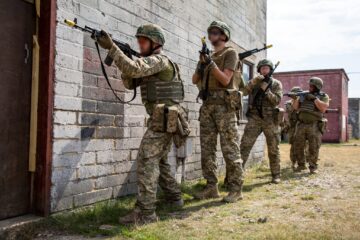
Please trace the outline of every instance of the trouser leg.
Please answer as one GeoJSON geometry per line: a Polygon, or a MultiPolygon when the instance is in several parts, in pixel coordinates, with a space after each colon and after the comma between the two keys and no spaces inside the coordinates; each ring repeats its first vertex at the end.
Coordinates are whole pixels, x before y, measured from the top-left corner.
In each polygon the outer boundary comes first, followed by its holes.
{"type": "Polygon", "coordinates": [[[279,143],[279,139],[277,138],[278,134],[278,127],[272,124],[267,126],[263,126],[263,130],[266,138],[268,153],[269,160],[270,162],[270,166],[271,172],[273,176],[277,176],[280,175],[280,156],[279,143]]]}
{"type": "Polygon", "coordinates": [[[200,111],[200,131],[201,153],[201,163],[203,176],[207,181],[207,185],[216,185],[218,182],[217,173],[216,156],[217,136],[218,132],[216,128],[215,122],[212,115],[213,109],[214,106],[210,105],[203,105],[200,111]]]}
{"type": "Polygon", "coordinates": [[[295,159],[298,164],[298,166],[302,167],[305,166],[305,156],[304,152],[306,140],[307,140],[307,136],[306,125],[302,123],[299,123],[297,129],[296,137],[294,140],[294,144],[293,142],[294,148],[294,153],[295,159]]]}
{"type": "Polygon", "coordinates": [[[140,209],[143,214],[148,215],[153,214],[155,210],[156,196],[158,181],[160,172],[159,167],[160,159],[161,159],[167,156],[169,150],[168,146],[170,140],[171,143],[171,135],[167,133],[163,133],[155,132],[150,129],[148,129],[144,135],[139,150],[137,160],[137,178],[138,192],[136,206],[140,209]]]}
{"type": "Polygon", "coordinates": [[[314,123],[309,132],[308,143],[308,148],[309,146],[308,153],[308,159],[310,168],[315,169],[317,169],[318,164],[317,164],[319,157],[319,152],[321,144],[322,139],[322,135],[318,128],[317,123],[314,123]]]}
{"type": "MultiPolygon", "coordinates": [[[[181,191],[179,186],[174,177],[171,173],[171,165],[169,164],[167,156],[163,156],[165,157],[161,158],[159,166],[160,168],[159,184],[165,195],[166,199],[167,200],[172,201],[176,201],[181,199],[181,191]]],[[[170,141],[168,148],[169,146],[170,148],[171,142],[170,141]]]]}
{"type": "Polygon", "coordinates": [[[240,147],[241,156],[243,163],[243,168],[245,168],[246,163],[249,157],[250,152],[262,130],[261,129],[261,125],[255,119],[251,118],[249,118],[248,122],[245,127],[243,137],[242,135],[240,147]]]}
{"type": "Polygon", "coordinates": [[[227,110],[226,106],[219,106],[216,112],[216,121],[218,129],[219,129],[221,149],[223,154],[226,165],[228,186],[230,191],[241,191],[242,184],[243,180],[243,175],[242,162],[240,153],[238,128],[237,124],[236,113],[232,111],[227,110]]]}

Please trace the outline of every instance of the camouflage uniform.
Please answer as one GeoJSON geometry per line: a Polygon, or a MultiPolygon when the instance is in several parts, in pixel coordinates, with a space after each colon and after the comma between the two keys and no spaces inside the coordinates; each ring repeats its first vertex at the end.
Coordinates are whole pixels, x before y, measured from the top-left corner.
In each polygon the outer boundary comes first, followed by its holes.
{"type": "MultiPolygon", "coordinates": [[[[108,57],[114,60],[115,64],[122,72],[122,79],[126,88],[131,89],[140,85],[142,99],[147,112],[150,116],[148,123],[148,127],[142,139],[137,158],[137,180],[138,192],[136,205],[139,212],[143,215],[154,215],[155,209],[157,187],[158,183],[164,192],[167,200],[173,202],[181,200],[181,192],[179,187],[170,170],[170,165],[167,158],[174,137],[179,135],[177,118],[174,126],[164,123],[164,119],[168,119],[171,109],[175,109],[178,115],[186,118],[186,111],[178,104],[183,101],[184,94],[182,82],[180,78],[178,67],[167,56],[160,54],[153,54],[147,57],[140,58],[135,61],[129,58],[114,44],[109,51],[108,57]]],[[[141,32],[144,28],[144,25],[138,29],[137,37],[142,36],[141,32]]],[[[188,126],[184,126],[186,134],[189,135],[188,126]]],[[[155,25],[145,25],[145,29],[153,26],[155,25]]]]}
{"type": "MultiPolygon", "coordinates": [[[[238,53],[231,47],[226,47],[218,52],[211,54],[211,59],[216,66],[222,71],[229,69],[235,72],[228,86],[224,88],[210,71],[209,66],[205,69],[205,73],[203,78],[200,83],[200,89],[206,89],[206,79],[208,75],[208,95],[206,99],[203,99],[203,103],[200,110],[200,115],[199,119],[200,123],[201,160],[203,176],[207,181],[207,188],[216,188],[216,193],[218,183],[216,158],[217,138],[219,133],[221,148],[226,165],[230,193],[237,192],[241,192],[243,180],[243,172],[239,144],[239,137],[237,121],[237,112],[236,107],[231,107],[228,100],[230,93],[239,93],[237,87],[236,80],[238,72],[238,53]]],[[[215,21],[209,28],[218,26],[219,22],[215,21]]],[[[231,33],[225,32],[229,39],[231,33]]],[[[224,201],[229,201],[225,197],[224,201]]]]}
{"type": "MultiPolygon", "coordinates": [[[[314,100],[310,100],[305,97],[304,102],[299,102],[298,117],[299,121],[296,127],[296,137],[293,143],[294,147],[295,157],[300,169],[305,169],[305,158],[306,140],[309,146],[307,159],[309,163],[309,167],[311,172],[315,172],[318,166],[319,150],[321,145],[322,135],[324,131],[326,124],[326,119],[323,118],[323,115],[315,105],[314,100]]],[[[326,94],[319,95],[315,93],[314,94],[321,102],[329,103],[329,96],[326,94]]],[[[312,79],[316,79],[320,83],[319,78],[310,78],[310,84],[312,84],[312,79]]],[[[320,90],[322,86],[322,80],[321,81],[321,85],[317,88],[320,90]]]]}
{"type": "MultiPolygon", "coordinates": [[[[288,118],[285,124],[284,130],[283,131],[288,134],[288,139],[290,146],[290,161],[291,159],[293,169],[295,169],[295,165],[297,164],[295,154],[295,148],[293,144],[296,137],[295,132],[296,134],[296,127],[298,120],[298,116],[297,111],[294,110],[292,106],[292,101],[290,100],[285,103],[285,107],[287,112],[288,118]]],[[[304,153],[307,161],[308,151],[308,141],[306,141],[304,153]]]]}
{"type": "MultiPolygon", "coordinates": [[[[270,162],[271,173],[274,179],[279,179],[280,173],[280,163],[279,140],[279,131],[278,112],[277,108],[280,103],[282,95],[282,86],[281,82],[271,77],[271,80],[263,98],[262,103],[258,103],[257,94],[261,89],[260,87],[262,83],[253,84],[253,80],[249,81],[243,90],[244,96],[249,95],[249,107],[247,112],[248,122],[246,125],[240,146],[241,151],[241,155],[243,162],[243,166],[245,166],[252,148],[261,132],[265,134],[268,150],[268,155],[270,162]]],[[[264,64],[263,65],[261,60],[258,66],[258,72],[261,66],[270,64],[272,69],[272,63],[264,64]]],[[[262,61],[268,61],[267,59],[262,61]]]]}

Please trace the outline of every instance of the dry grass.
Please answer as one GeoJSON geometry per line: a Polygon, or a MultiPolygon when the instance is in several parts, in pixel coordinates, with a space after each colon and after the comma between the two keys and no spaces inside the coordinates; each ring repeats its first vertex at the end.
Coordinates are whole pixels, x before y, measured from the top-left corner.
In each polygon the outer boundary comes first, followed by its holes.
{"type": "MultiPolygon", "coordinates": [[[[283,182],[278,185],[269,184],[270,177],[267,164],[247,171],[244,192],[244,200],[234,204],[224,204],[219,199],[215,200],[201,201],[188,200],[184,209],[179,211],[162,207],[159,212],[162,220],[160,222],[138,227],[129,228],[117,227],[117,231],[109,233],[115,239],[228,239],[299,239],[360,239],[360,146],[323,145],[321,151],[320,174],[311,177],[308,173],[294,174],[289,167],[289,148],[288,144],[281,144],[281,150],[283,174],[283,182]]],[[[57,217],[57,227],[63,230],[85,234],[93,233],[98,234],[103,232],[95,231],[100,224],[112,224],[116,222],[115,216],[105,217],[99,217],[103,213],[101,206],[99,212],[84,218],[78,216],[88,216],[81,211],[71,216],[72,229],[58,223],[71,220],[63,216],[57,217]],[[76,224],[83,224],[87,223],[89,230],[77,228],[76,224]],[[97,219],[96,223],[88,224],[90,216],[97,219]],[[82,220],[77,221],[77,217],[82,220]]],[[[184,186],[187,198],[204,183],[200,183],[184,186]]],[[[112,207],[107,204],[106,209],[111,211],[112,207]]],[[[113,212],[118,210],[113,207],[113,212]]],[[[227,194],[223,190],[222,195],[227,194]]]]}

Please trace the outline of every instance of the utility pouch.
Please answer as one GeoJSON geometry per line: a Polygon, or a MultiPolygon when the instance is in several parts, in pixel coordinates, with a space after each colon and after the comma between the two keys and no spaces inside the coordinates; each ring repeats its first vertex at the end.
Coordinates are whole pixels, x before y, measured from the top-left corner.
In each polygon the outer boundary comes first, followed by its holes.
{"type": "Polygon", "coordinates": [[[279,125],[283,123],[284,121],[284,114],[285,110],[282,108],[275,108],[273,111],[273,117],[274,123],[275,125],[279,125]]]}
{"type": "Polygon", "coordinates": [[[242,112],[242,94],[240,91],[233,89],[229,89],[225,91],[225,95],[224,99],[227,107],[229,111],[232,110],[241,110],[242,112]]]}
{"type": "Polygon", "coordinates": [[[179,116],[178,108],[175,106],[170,106],[172,107],[168,107],[167,114],[166,132],[171,133],[175,133],[177,131],[178,127],[178,114],[179,116]]]}
{"type": "Polygon", "coordinates": [[[166,123],[165,108],[165,104],[157,104],[154,109],[153,113],[151,117],[151,122],[149,128],[154,131],[157,132],[165,132],[166,123]]]}
{"type": "Polygon", "coordinates": [[[190,133],[190,126],[188,120],[188,113],[181,107],[179,107],[178,117],[177,122],[177,131],[175,135],[174,133],[174,142],[175,146],[179,148],[180,147],[186,142],[186,140],[190,133]]]}
{"type": "Polygon", "coordinates": [[[318,122],[318,126],[319,130],[322,135],[324,134],[327,128],[327,124],[328,120],[324,118],[322,119],[318,122]]]}

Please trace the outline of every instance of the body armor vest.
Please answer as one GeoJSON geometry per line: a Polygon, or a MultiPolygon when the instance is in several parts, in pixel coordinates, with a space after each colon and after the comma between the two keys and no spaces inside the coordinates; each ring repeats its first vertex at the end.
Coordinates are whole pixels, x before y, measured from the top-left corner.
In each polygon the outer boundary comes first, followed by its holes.
{"type": "Polygon", "coordinates": [[[179,103],[183,102],[184,96],[184,88],[183,83],[180,77],[179,72],[178,66],[167,57],[174,70],[174,75],[172,81],[165,81],[159,78],[159,74],[154,75],[142,78],[140,85],[142,101],[145,103],[161,103],[171,101],[175,103],[179,103]]]}
{"type": "Polygon", "coordinates": [[[301,104],[300,102],[299,115],[299,119],[304,122],[311,122],[320,121],[323,117],[323,113],[321,113],[319,109],[318,110],[314,103],[315,102],[304,99],[304,100],[301,104]]]}

